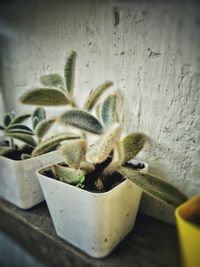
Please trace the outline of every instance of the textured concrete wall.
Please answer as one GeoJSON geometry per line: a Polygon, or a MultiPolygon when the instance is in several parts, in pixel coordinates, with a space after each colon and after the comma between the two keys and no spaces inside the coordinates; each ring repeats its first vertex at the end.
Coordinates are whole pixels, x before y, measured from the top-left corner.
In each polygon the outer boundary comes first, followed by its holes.
{"type": "Polygon", "coordinates": [[[124,116],[125,132],[138,130],[146,133],[152,140],[152,146],[147,148],[139,157],[149,162],[151,172],[173,183],[190,196],[200,191],[200,121],[199,116],[200,108],[200,7],[197,1],[136,1],[74,1],[70,3],[63,1],[40,1],[26,1],[22,4],[11,1],[2,8],[2,14],[0,32],[5,44],[1,47],[2,55],[2,66],[3,86],[6,109],[26,110],[30,107],[23,107],[17,106],[17,98],[28,88],[38,85],[39,76],[44,73],[57,72],[62,74],[66,53],[74,49],[78,54],[75,86],[77,90],[76,96],[81,101],[86,94],[94,87],[103,81],[109,79],[114,81],[116,89],[120,89],[124,97],[124,116]]]}

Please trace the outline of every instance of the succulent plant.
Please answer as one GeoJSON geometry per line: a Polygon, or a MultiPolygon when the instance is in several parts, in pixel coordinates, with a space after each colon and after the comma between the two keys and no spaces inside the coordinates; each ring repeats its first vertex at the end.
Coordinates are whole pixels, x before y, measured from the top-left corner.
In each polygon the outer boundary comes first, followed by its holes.
{"type": "Polygon", "coordinates": [[[37,144],[36,143],[33,137],[34,133],[30,128],[23,124],[24,121],[28,119],[31,115],[32,114],[25,114],[17,117],[16,118],[14,110],[5,115],[3,122],[4,123],[0,125],[0,130],[2,131],[4,138],[1,142],[0,145],[0,155],[6,155],[6,154],[16,150],[17,149],[17,145],[15,145],[14,140],[15,139],[19,140],[32,147],[33,147],[37,144]]]}
{"type": "Polygon", "coordinates": [[[42,107],[38,107],[40,108],[36,108],[32,115],[31,114],[27,114],[16,117],[14,112],[7,113],[4,118],[4,123],[0,126],[0,130],[2,130],[4,137],[0,144],[0,154],[5,156],[14,152],[19,153],[22,159],[26,159],[46,153],[54,149],[63,141],[67,140],[80,138],[80,135],[72,133],[61,133],[51,137],[47,139],[44,139],[45,135],[51,127],[56,120],[56,118],[47,119],[45,111],[42,107]],[[33,129],[31,129],[27,126],[22,123],[32,116],[32,125],[33,129]],[[14,143],[14,138],[24,143],[24,145],[20,147],[14,143]]]}
{"type": "Polygon", "coordinates": [[[81,111],[74,110],[74,112],[68,111],[59,118],[68,124],[88,131],[92,133],[98,132],[100,135],[96,143],[91,146],[87,147],[86,140],[79,140],[68,143],[61,146],[61,152],[64,158],[64,164],[54,164],[52,167],[52,171],[56,179],[83,188],[92,174],[97,176],[92,181],[97,190],[102,191],[105,187],[106,181],[110,180],[116,175],[128,179],[155,197],[164,201],[172,205],[176,206],[186,200],[186,196],[170,184],[156,177],[136,171],[130,161],[142,150],[149,138],[145,134],[138,132],[130,133],[121,140],[121,128],[118,114],[117,103],[118,100],[115,94],[106,98],[102,104],[98,108],[99,119],[90,118],[91,114],[81,111]],[[101,170],[96,171],[101,165],[101,170]],[[102,129],[98,131],[93,129],[102,129]],[[108,163],[104,163],[109,159],[108,163]]]}
{"type": "MultiPolygon", "coordinates": [[[[76,103],[73,96],[74,88],[74,78],[76,59],[77,55],[75,51],[72,51],[68,57],[65,64],[64,69],[64,77],[56,73],[43,75],[40,78],[40,82],[42,85],[42,87],[34,88],[27,91],[18,99],[23,104],[35,105],[40,106],[69,106],[79,108],[76,103]]],[[[87,98],[83,107],[83,110],[90,111],[95,105],[101,96],[109,87],[114,84],[110,81],[106,81],[96,88],[97,89],[92,90],[87,98]]]]}

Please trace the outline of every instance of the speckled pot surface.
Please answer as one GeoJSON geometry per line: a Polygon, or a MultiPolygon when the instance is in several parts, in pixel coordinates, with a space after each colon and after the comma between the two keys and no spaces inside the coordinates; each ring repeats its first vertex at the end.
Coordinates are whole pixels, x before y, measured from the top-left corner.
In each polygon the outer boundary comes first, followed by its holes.
{"type": "Polygon", "coordinates": [[[43,201],[44,197],[39,183],[36,174],[36,170],[46,165],[56,161],[60,161],[61,157],[58,151],[54,151],[49,153],[36,157],[30,159],[22,160],[14,160],[1,156],[0,159],[0,197],[10,202],[20,208],[25,209],[30,208],[43,201]]]}
{"type": "MultiPolygon", "coordinates": [[[[129,232],[133,229],[140,201],[142,190],[130,181],[126,180],[108,192],[102,193],[93,193],[53,179],[43,175],[43,171],[50,168],[46,167],[37,172],[38,177],[57,233],[60,237],[91,256],[97,258],[101,258],[107,256],[129,232]]],[[[143,172],[147,171],[147,165],[145,165],[143,172]]]]}

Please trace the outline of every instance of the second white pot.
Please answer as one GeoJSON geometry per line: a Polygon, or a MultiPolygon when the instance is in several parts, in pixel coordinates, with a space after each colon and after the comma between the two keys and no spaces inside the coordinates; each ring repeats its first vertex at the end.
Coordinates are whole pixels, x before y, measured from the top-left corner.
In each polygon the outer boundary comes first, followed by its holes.
{"type": "MultiPolygon", "coordinates": [[[[140,188],[128,180],[126,180],[118,185],[110,191],[103,193],[93,193],[59,181],[55,180],[44,175],[44,171],[50,169],[47,167],[39,170],[37,173],[39,180],[41,186],[53,221],[57,234],[62,238],[91,256],[97,258],[102,258],[109,254],[117,245],[133,228],[139,205],[142,192],[140,188]]],[[[144,173],[147,169],[147,165],[145,165],[144,173]]]]}
{"type": "Polygon", "coordinates": [[[36,170],[46,165],[56,161],[60,161],[61,157],[59,154],[58,150],[40,156],[24,160],[14,160],[1,156],[0,157],[0,197],[22,209],[27,209],[32,207],[44,200],[44,196],[42,192],[41,188],[36,175],[36,170]]]}

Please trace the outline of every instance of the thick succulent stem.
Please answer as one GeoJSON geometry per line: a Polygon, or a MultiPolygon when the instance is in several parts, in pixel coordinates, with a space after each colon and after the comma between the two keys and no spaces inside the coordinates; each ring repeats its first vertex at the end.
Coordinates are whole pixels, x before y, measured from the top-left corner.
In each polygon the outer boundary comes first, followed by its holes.
{"type": "Polygon", "coordinates": [[[14,152],[15,149],[14,140],[11,136],[10,141],[10,146],[14,152]]]}
{"type": "Polygon", "coordinates": [[[115,144],[120,137],[121,129],[120,125],[117,123],[116,123],[112,125],[108,130],[97,143],[93,145],[86,155],[86,160],[94,164],[100,163],[107,159],[107,158],[112,151],[115,145],[115,144]]]}

